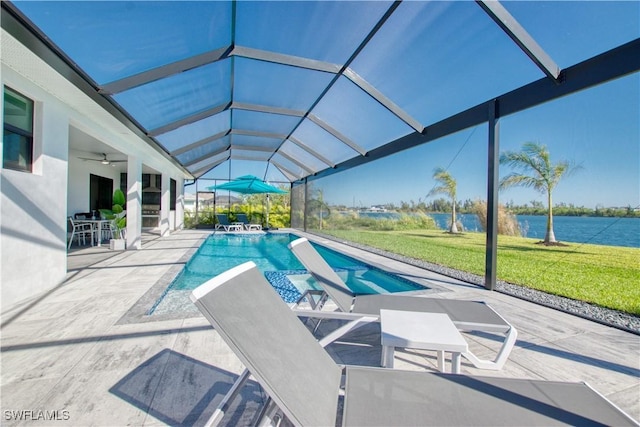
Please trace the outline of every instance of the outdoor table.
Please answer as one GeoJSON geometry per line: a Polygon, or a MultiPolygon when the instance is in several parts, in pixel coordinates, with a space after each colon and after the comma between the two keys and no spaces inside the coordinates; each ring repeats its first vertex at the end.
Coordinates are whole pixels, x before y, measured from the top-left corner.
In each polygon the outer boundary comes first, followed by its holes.
{"type": "Polygon", "coordinates": [[[383,346],[381,363],[383,367],[393,368],[395,347],[436,350],[438,360],[438,368],[441,372],[445,372],[444,351],[451,352],[452,373],[460,373],[460,354],[468,351],[468,345],[447,314],[403,311],[380,309],[381,341],[383,346]]]}
{"type": "Polygon", "coordinates": [[[94,240],[94,236],[98,236],[95,239],[97,242],[97,246],[100,247],[102,238],[101,234],[102,230],[102,224],[111,222],[110,220],[102,219],[78,219],[73,221],[76,223],[86,223],[91,225],[92,235],[92,246],[94,246],[94,240]]]}

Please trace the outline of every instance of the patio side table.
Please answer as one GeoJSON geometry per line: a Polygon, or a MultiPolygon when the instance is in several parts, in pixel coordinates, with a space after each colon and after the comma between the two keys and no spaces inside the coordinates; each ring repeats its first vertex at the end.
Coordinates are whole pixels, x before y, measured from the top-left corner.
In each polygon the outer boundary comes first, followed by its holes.
{"type": "Polygon", "coordinates": [[[460,358],[461,354],[468,351],[468,345],[448,315],[440,313],[431,313],[389,310],[382,309],[380,313],[382,353],[381,363],[383,367],[393,368],[395,347],[436,350],[438,360],[438,368],[441,372],[445,372],[444,351],[451,352],[452,373],[460,373],[460,358]]]}

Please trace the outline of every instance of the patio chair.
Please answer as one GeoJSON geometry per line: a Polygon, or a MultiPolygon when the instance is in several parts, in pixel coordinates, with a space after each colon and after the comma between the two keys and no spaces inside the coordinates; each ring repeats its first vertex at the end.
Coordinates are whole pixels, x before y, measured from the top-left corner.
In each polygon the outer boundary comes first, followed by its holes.
{"type": "Polygon", "coordinates": [[[242,231],[242,225],[238,224],[233,224],[229,223],[228,216],[225,214],[215,214],[217,221],[215,226],[215,230],[222,229],[227,232],[232,231],[242,231]]]}
{"type": "Polygon", "coordinates": [[[215,425],[224,415],[224,411],[250,374],[254,377],[269,397],[262,421],[277,425],[286,417],[295,426],[334,426],[341,418],[343,426],[398,425],[542,425],[559,424],[582,425],[636,425],[635,421],[585,383],[573,383],[536,380],[480,377],[366,367],[345,367],[344,402],[340,405],[342,367],[336,364],[270,285],[254,263],[250,261],[225,272],[203,284],[192,292],[191,299],[248,370],[239,378],[206,425],[215,425]]]}
{"type": "Polygon", "coordinates": [[[239,214],[236,214],[236,219],[238,223],[242,223],[244,229],[249,230],[262,230],[262,226],[260,224],[250,223],[250,222],[246,214],[241,213],[237,213],[239,214]]]}
{"type": "Polygon", "coordinates": [[[421,312],[444,313],[448,315],[459,330],[505,334],[504,341],[494,360],[483,360],[470,351],[462,354],[475,366],[482,369],[500,370],[507,360],[518,336],[516,329],[488,305],[483,302],[391,294],[355,295],[333,269],[325,261],[305,237],[289,243],[290,249],[322,288],[322,292],[311,290],[303,294],[298,303],[305,299],[311,302],[312,310],[295,310],[298,315],[317,318],[339,318],[335,312],[321,312],[324,301],[329,297],[341,311],[352,315],[340,318],[353,320],[324,338],[322,342],[331,342],[350,331],[366,324],[365,316],[374,316],[375,321],[379,321],[381,309],[399,310],[421,312]]]}
{"type": "Polygon", "coordinates": [[[67,228],[68,248],[69,250],[74,238],[76,238],[79,246],[81,237],[84,245],[86,244],[86,239],[87,235],[91,240],[93,237],[93,230],[91,224],[83,223],[75,223],[72,217],[70,215],[67,219],[67,228]]]}

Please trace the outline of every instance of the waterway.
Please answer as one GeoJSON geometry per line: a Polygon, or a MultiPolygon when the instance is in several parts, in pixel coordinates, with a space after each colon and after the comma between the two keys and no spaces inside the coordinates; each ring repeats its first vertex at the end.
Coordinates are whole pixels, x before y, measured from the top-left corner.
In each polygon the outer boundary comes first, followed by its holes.
{"type": "MultiPolygon", "coordinates": [[[[581,217],[569,216],[554,216],[554,231],[556,240],[560,241],[601,245],[640,248],[640,218],[581,217]]],[[[524,237],[542,239],[544,238],[546,229],[546,216],[518,215],[517,218],[524,237]]],[[[481,232],[482,229],[475,214],[459,214],[458,221],[462,223],[464,230],[481,232]]],[[[434,218],[439,228],[447,229],[451,214],[428,214],[434,218]]],[[[359,215],[380,218],[390,218],[397,217],[398,213],[363,213],[359,215]]]]}

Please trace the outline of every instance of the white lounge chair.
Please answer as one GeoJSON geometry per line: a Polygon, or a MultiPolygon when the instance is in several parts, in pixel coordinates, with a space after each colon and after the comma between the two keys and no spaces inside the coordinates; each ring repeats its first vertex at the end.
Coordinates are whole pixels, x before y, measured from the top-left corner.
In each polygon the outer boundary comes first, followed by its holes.
{"type": "Polygon", "coordinates": [[[318,297],[313,290],[303,294],[301,300],[305,298],[310,301],[314,311],[308,310],[295,310],[298,315],[319,318],[340,318],[353,321],[323,338],[322,343],[328,343],[364,324],[372,317],[378,322],[381,309],[399,310],[421,312],[444,313],[449,316],[458,329],[468,331],[477,331],[504,334],[505,339],[494,360],[482,360],[470,351],[462,355],[478,368],[494,370],[500,370],[508,358],[517,338],[517,332],[515,328],[487,304],[483,302],[391,294],[355,295],[333,269],[325,261],[305,237],[289,243],[290,249],[323,289],[318,297]],[[320,311],[326,298],[330,298],[342,312],[351,314],[339,316],[334,312],[320,311]]]}
{"type": "Polygon", "coordinates": [[[215,214],[217,221],[215,226],[215,230],[222,229],[227,232],[232,231],[242,231],[243,228],[241,224],[233,224],[229,223],[228,216],[225,214],[215,214]]]}
{"type": "Polygon", "coordinates": [[[637,423],[600,394],[584,383],[573,383],[501,378],[491,378],[364,367],[345,367],[344,403],[340,405],[342,368],[337,365],[269,284],[253,262],[247,262],[211,279],[192,292],[191,299],[247,369],[232,388],[207,424],[212,426],[222,418],[226,406],[240,389],[250,373],[264,389],[270,398],[266,406],[264,421],[276,425],[285,417],[296,426],[334,426],[341,418],[343,426],[468,425],[547,425],[556,424],[583,425],[637,425],[637,423]]]}

